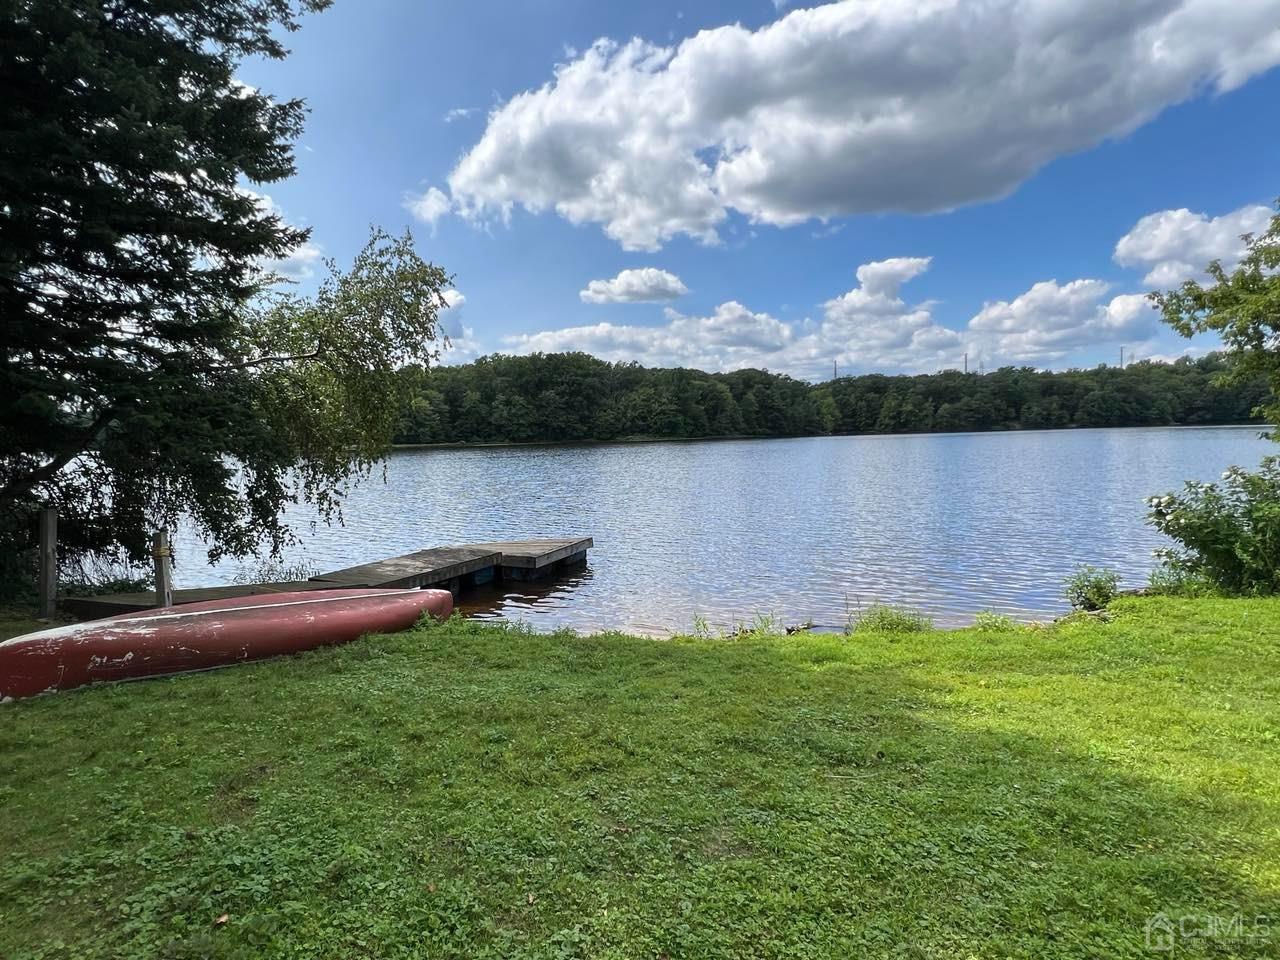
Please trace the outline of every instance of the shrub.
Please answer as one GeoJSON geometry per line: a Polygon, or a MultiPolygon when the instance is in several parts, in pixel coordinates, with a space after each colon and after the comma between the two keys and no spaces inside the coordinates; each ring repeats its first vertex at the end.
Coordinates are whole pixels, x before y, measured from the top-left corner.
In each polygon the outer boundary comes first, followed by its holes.
{"type": "Polygon", "coordinates": [[[848,629],[849,633],[873,632],[894,633],[919,633],[932,631],[934,621],[917,611],[881,604],[874,604],[852,617],[848,629]]]}
{"type": "Polygon", "coordinates": [[[1191,571],[1172,566],[1167,562],[1163,562],[1150,572],[1146,592],[1151,595],[1183,597],[1190,598],[1220,596],[1222,592],[1217,585],[1201,573],[1191,571]]]}
{"type": "Polygon", "coordinates": [[[975,616],[974,629],[984,632],[1005,632],[1017,629],[1019,625],[1010,617],[991,610],[980,610],[975,616]]]}
{"type": "Polygon", "coordinates": [[[1157,552],[1166,568],[1176,575],[1208,581],[1225,592],[1237,594],[1271,594],[1280,586],[1280,456],[1265,457],[1257,474],[1233,466],[1221,475],[1221,483],[1187,482],[1181,495],[1170,494],[1148,499],[1148,523],[1178,543],[1183,549],[1167,548],[1157,552]]]}
{"type": "Polygon", "coordinates": [[[1087,626],[1111,622],[1112,615],[1106,608],[1088,611],[1081,609],[1077,609],[1063,616],[1057,618],[1052,622],[1052,627],[1070,626],[1074,625],[1087,626]]]}
{"type": "Polygon", "coordinates": [[[1088,565],[1081,565],[1074,574],[1065,581],[1065,595],[1074,609],[1089,612],[1104,610],[1115,597],[1119,580],[1118,574],[1113,571],[1088,565]]]}

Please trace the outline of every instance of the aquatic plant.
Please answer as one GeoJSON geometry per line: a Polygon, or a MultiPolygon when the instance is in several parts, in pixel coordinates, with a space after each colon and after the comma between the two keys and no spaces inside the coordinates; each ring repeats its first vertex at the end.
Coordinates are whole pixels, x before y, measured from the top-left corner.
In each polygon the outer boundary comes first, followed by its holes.
{"type": "Polygon", "coordinates": [[[886,604],[873,604],[851,617],[847,632],[852,633],[877,632],[882,633],[919,633],[932,631],[934,625],[932,619],[918,611],[886,604]]]}
{"type": "Polygon", "coordinates": [[[1080,566],[1065,582],[1065,594],[1073,609],[1088,612],[1103,610],[1115,598],[1120,576],[1114,571],[1086,564],[1080,566]]]}
{"type": "Polygon", "coordinates": [[[973,628],[985,632],[1005,632],[1017,629],[1019,625],[1010,616],[991,610],[979,610],[975,617],[973,628]]]}

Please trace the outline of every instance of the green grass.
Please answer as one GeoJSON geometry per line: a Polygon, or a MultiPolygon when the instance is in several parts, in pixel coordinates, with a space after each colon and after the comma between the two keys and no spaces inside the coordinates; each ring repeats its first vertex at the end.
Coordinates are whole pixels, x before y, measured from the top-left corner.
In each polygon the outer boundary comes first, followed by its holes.
{"type": "Polygon", "coordinates": [[[50,627],[56,624],[36,619],[34,612],[23,608],[0,605],[0,640],[50,627]]]}
{"type": "MultiPolygon", "coordinates": [[[[1114,619],[1043,629],[672,640],[531,635],[460,622],[226,671],[90,689],[3,706],[0,718],[0,957],[670,957],[1147,957],[1142,926],[1151,914],[1280,917],[1280,600],[1119,600],[1114,619]]],[[[1176,956],[1280,956],[1280,921],[1265,941],[1230,936],[1264,929],[1250,923],[1214,938],[1180,938],[1176,956]]]]}
{"type": "Polygon", "coordinates": [[[934,627],[932,620],[918,611],[882,604],[874,604],[851,617],[846,632],[853,634],[862,633],[924,633],[932,631],[934,627]]]}

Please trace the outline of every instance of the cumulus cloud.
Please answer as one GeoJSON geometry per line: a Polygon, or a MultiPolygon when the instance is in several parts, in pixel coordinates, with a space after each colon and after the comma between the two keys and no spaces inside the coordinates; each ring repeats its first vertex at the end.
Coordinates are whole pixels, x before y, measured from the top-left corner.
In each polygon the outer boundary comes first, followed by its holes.
{"type": "Polygon", "coordinates": [[[671,367],[678,366],[712,370],[730,370],[762,365],[762,361],[783,349],[796,336],[791,326],[763,312],[754,312],[734,300],[719,305],[711,315],[703,317],[687,316],[668,308],[665,313],[666,323],[659,326],[627,325],[604,323],[506,337],[507,346],[516,353],[582,351],[610,361],[638,360],[645,365],[671,367]]]}
{"type": "Polygon", "coordinates": [[[664,312],[665,323],[658,325],[600,323],[508,337],[505,346],[517,353],[581,350],[611,361],[635,360],[650,366],[682,366],[725,371],[757,366],[814,378],[826,374],[834,360],[845,370],[930,370],[960,362],[962,335],[933,321],[930,304],[909,304],[902,299],[900,287],[927,269],[930,258],[895,258],[858,267],[858,286],[824,304],[821,322],[790,323],[732,300],[721,304],[707,316],[686,315],[668,307],[664,312]]]}
{"type": "Polygon", "coordinates": [[[445,335],[448,339],[447,345],[441,350],[438,362],[443,365],[453,366],[468,363],[483,355],[488,351],[477,337],[473,328],[457,321],[457,323],[445,323],[444,328],[445,335]]]}
{"type": "Polygon", "coordinates": [[[999,362],[1036,363],[1058,361],[1079,350],[1150,337],[1155,330],[1155,317],[1152,305],[1143,294],[1122,294],[1103,302],[1111,286],[1097,279],[1078,279],[1062,285],[1053,280],[1036,283],[1029,290],[1010,301],[988,302],[969,322],[970,342],[973,352],[999,362]]]}
{"type": "Polygon", "coordinates": [[[599,279],[590,281],[585,289],[581,290],[579,296],[583,302],[597,304],[613,303],[658,302],[673,300],[689,292],[679,277],[667,271],[650,267],[636,269],[624,269],[613,279],[605,280],[599,279]]]}
{"type": "Polygon", "coordinates": [[[447,365],[455,365],[471,362],[486,351],[476,335],[475,330],[464,322],[465,315],[463,308],[468,298],[460,291],[455,288],[449,288],[441,293],[446,305],[439,313],[440,329],[448,340],[448,345],[441,351],[440,362],[447,365]]]}
{"type": "Polygon", "coordinates": [[[503,350],[514,353],[582,351],[610,361],[636,361],[648,366],[696,368],[721,372],[756,366],[816,380],[828,375],[835,361],[842,372],[916,373],[960,368],[967,353],[972,368],[984,360],[988,367],[1007,364],[1064,365],[1106,354],[1123,344],[1141,355],[1159,350],[1157,315],[1144,294],[1113,294],[1108,283],[1095,279],[1038,282],[1011,300],[988,301],[960,330],[937,321],[935,301],[912,301],[902,289],[929,269],[931,257],[898,257],[864,264],[856,269],[856,285],[822,304],[820,318],[790,323],[731,299],[706,315],[690,315],[666,307],[663,322],[655,325],[602,323],[508,336],[503,350]]]}
{"type": "Polygon", "coordinates": [[[268,270],[288,279],[299,282],[312,278],[323,261],[323,252],[320,247],[310,241],[306,241],[283,258],[266,262],[266,266],[268,270]]]}
{"type": "Polygon", "coordinates": [[[429,225],[434,233],[437,222],[450,212],[452,205],[448,195],[436,187],[431,187],[421,194],[410,193],[405,195],[403,205],[416,219],[429,225]]]}
{"type": "Polygon", "coordinates": [[[858,286],[823,304],[824,317],[816,336],[809,338],[809,362],[837,360],[842,368],[853,370],[911,370],[932,369],[957,363],[963,351],[961,334],[934,321],[932,302],[909,305],[901,298],[901,286],[929,269],[931,258],[901,257],[861,265],[856,272],[858,286]]]}
{"type": "Polygon", "coordinates": [[[1154,287],[1173,287],[1189,279],[1202,277],[1204,269],[1212,260],[1221,260],[1227,269],[1232,269],[1246,252],[1241,235],[1262,233],[1268,227],[1273,211],[1265,205],[1249,205],[1214,218],[1185,208],[1165,210],[1143,217],[1116,245],[1114,259],[1119,265],[1149,270],[1142,282],[1154,287]]]}
{"type": "Polygon", "coordinates": [[[1174,363],[1183,359],[1196,359],[1203,356],[1214,348],[1207,345],[1198,345],[1188,346],[1177,352],[1148,352],[1140,345],[1133,352],[1131,362],[1138,362],[1147,361],[1161,363],[1174,363]]]}
{"type": "Polygon", "coordinates": [[[789,13],[755,31],[736,24],[704,31],[674,46],[601,40],[556,70],[545,86],[517,94],[490,114],[485,132],[448,177],[454,201],[467,217],[508,217],[518,206],[534,212],[553,210],[570,222],[598,224],[625,249],[652,250],[679,234],[712,244],[730,210],[773,225],[876,211],[934,212],[1005,195],[1053,158],[1133,130],[1166,108],[1206,88],[1227,91],[1280,62],[1280,21],[1271,2],[1223,4],[1220,0],[1008,0],[980,4],[948,0],[852,0],[789,13]]]}
{"type": "MultiPolygon", "coordinates": [[[[302,282],[312,278],[323,262],[323,251],[321,247],[308,240],[293,250],[283,258],[263,260],[261,264],[262,269],[289,281],[302,282]]],[[[262,213],[274,215],[287,222],[283,208],[271,196],[245,187],[238,187],[239,192],[253,201],[262,213]]]]}

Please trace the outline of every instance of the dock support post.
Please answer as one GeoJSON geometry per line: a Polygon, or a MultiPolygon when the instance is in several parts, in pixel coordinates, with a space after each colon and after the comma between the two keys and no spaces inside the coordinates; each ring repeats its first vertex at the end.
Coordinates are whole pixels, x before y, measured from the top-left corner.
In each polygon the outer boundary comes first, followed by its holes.
{"type": "Polygon", "coordinates": [[[56,609],[56,596],[58,579],[57,560],[57,508],[43,508],[39,515],[39,580],[38,584],[39,600],[39,617],[46,619],[53,617],[56,609]]]}
{"type": "Polygon", "coordinates": [[[173,605],[173,597],[171,573],[171,552],[167,528],[161,527],[153,534],[153,547],[152,554],[154,559],[156,599],[158,607],[168,607],[173,605]]]}

